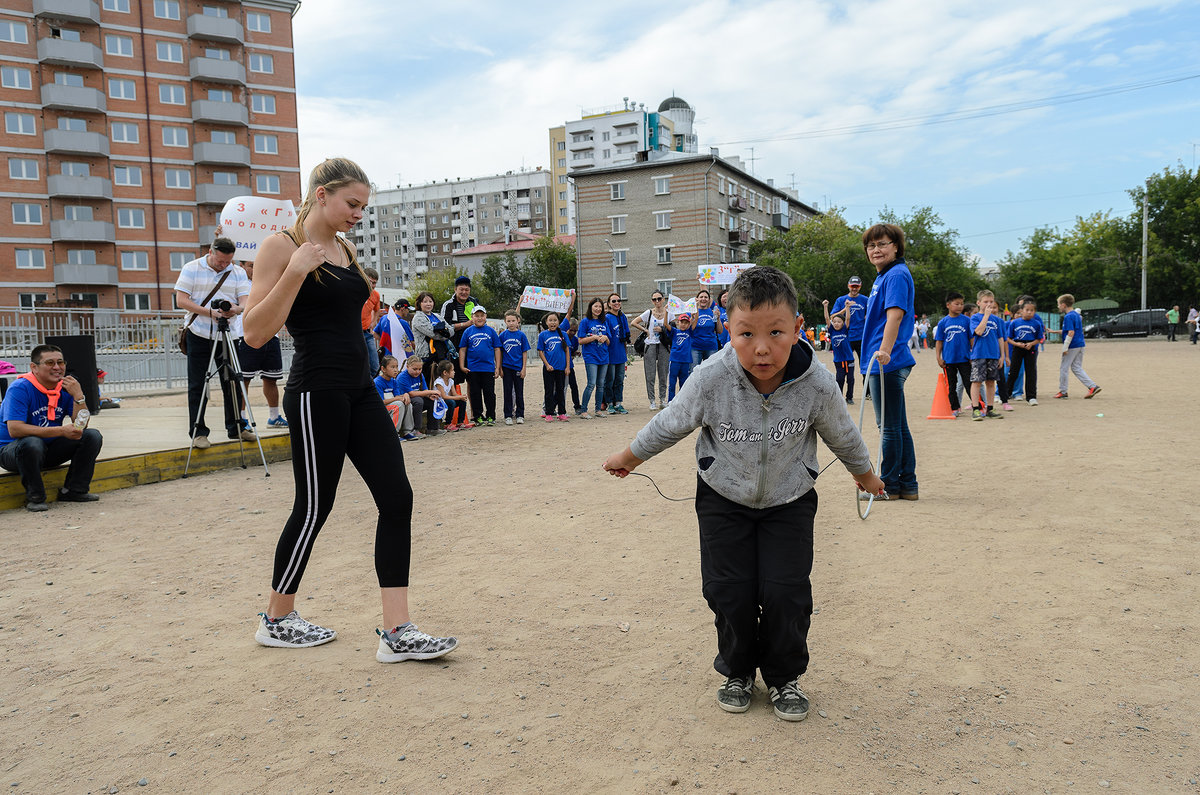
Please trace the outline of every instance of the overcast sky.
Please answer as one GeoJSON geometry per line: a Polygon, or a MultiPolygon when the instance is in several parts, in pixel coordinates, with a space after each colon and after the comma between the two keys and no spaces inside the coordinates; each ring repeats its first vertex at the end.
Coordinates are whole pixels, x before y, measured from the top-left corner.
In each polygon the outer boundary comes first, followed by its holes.
{"type": "Polygon", "coordinates": [[[359,161],[380,188],[549,165],[547,128],[579,117],[581,109],[619,105],[626,96],[652,109],[675,93],[695,108],[700,147],[750,159],[755,176],[791,187],[810,205],[843,207],[852,223],[870,222],[884,205],[905,213],[914,206],[932,206],[985,265],[998,260],[1038,226],[1070,226],[1076,216],[1107,210],[1123,216],[1133,209],[1126,192],[1152,173],[1180,162],[1191,168],[1200,136],[1200,7],[1192,1],[1016,0],[1001,4],[948,0],[881,0],[877,2],[606,2],[598,4],[304,0],[294,20],[301,158],[304,177],[324,156],[345,155],[359,161]]]}

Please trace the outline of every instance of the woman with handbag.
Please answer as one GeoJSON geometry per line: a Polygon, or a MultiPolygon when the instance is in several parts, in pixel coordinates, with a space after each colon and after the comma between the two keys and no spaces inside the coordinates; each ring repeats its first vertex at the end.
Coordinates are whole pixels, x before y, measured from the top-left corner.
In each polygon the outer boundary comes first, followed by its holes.
{"type": "Polygon", "coordinates": [[[651,295],[652,307],[634,318],[629,325],[644,335],[643,363],[649,407],[653,411],[667,404],[667,387],[670,353],[669,345],[663,345],[659,334],[668,324],[666,301],[664,294],[656,289],[651,295]],[[657,377],[658,401],[655,401],[655,383],[657,377]]]}
{"type": "Polygon", "coordinates": [[[434,313],[435,301],[431,293],[424,291],[419,293],[415,302],[418,310],[414,315],[410,324],[413,330],[415,347],[414,354],[422,359],[423,365],[422,371],[427,383],[433,383],[434,369],[439,360],[436,352],[437,342],[448,340],[452,334],[450,327],[442,317],[434,313]]]}

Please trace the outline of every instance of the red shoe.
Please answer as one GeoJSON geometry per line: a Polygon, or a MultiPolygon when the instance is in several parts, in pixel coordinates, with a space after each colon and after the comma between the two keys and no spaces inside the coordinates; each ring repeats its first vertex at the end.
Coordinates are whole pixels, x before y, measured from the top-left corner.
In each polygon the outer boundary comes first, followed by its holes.
{"type": "Polygon", "coordinates": [[[565,414],[561,414],[556,418],[560,421],[564,422],[569,421],[569,416],[565,414]]]}
{"type": "Polygon", "coordinates": [[[1084,397],[1084,399],[1090,399],[1101,391],[1101,387],[1097,385],[1089,389],[1087,394],[1084,397]]]}
{"type": "Polygon", "coordinates": [[[476,427],[476,423],[468,421],[459,425],[459,430],[467,430],[476,427]]]}
{"type": "Polygon", "coordinates": [[[555,421],[555,417],[551,415],[543,415],[543,418],[545,422],[553,422],[555,421]]]}
{"type": "Polygon", "coordinates": [[[1067,399],[1069,395],[1065,392],[1059,392],[1053,397],[1056,399],[1067,399]]]}
{"type": "Polygon", "coordinates": [[[454,432],[459,430],[459,426],[456,424],[450,424],[445,427],[445,431],[450,432],[454,432]]]}

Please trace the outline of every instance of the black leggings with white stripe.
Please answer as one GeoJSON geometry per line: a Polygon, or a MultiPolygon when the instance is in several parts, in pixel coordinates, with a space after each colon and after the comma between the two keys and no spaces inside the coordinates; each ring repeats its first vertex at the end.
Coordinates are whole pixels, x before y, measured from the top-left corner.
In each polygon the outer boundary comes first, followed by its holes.
{"type": "Polygon", "coordinates": [[[308,392],[285,391],[283,405],[289,421],[295,488],[295,504],[277,545],[272,586],[277,593],[293,594],[297,591],[316,538],[332,508],[346,456],[367,485],[379,511],[375,545],[375,566],[380,587],[407,587],[409,578],[413,493],[406,474],[400,443],[390,418],[373,383],[360,390],[324,390],[308,392]]]}

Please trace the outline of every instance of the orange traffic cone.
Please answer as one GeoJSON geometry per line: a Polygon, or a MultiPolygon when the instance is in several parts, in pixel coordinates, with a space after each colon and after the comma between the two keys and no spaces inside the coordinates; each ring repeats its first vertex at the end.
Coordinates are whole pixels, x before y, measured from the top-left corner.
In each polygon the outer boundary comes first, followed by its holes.
{"type": "Polygon", "coordinates": [[[931,412],[927,419],[956,419],[950,406],[948,394],[948,381],[945,372],[943,371],[939,373],[937,385],[931,408],[931,412]]]}

